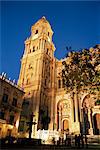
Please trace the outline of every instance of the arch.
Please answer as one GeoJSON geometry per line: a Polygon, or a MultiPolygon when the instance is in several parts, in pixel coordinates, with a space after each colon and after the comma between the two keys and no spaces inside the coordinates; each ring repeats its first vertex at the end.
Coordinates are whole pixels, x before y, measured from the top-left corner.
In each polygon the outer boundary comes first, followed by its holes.
{"type": "Polygon", "coordinates": [[[59,78],[58,83],[58,88],[61,88],[61,80],[59,78]]]}
{"type": "Polygon", "coordinates": [[[87,96],[86,94],[82,101],[82,106],[83,108],[85,103],[86,107],[90,106],[89,105],[89,100],[87,100],[91,97],[90,96],[88,93],[87,96]]]}
{"type": "Polygon", "coordinates": [[[61,98],[57,103],[57,107],[58,107],[60,103],[67,102],[70,104],[70,99],[65,98],[61,98]]]}
{"type": "Polygon", "coordinates": [[[67,130],[67,127],[69,130],[69,123],[70,122],[66,121],[66,118],[68,121],[68,119],[70,116],[70,101],[69,101],[65,99],[61,100],[57,103],[57,129],[63,130],[67,130]]]}
{"type": "Polygon", "coordinates": [[[82,98],[81,101],[81,109],[83,104],[83,103],[85,99],[89,94],[90,93],[86,93],[80,98],[82,98]]]}

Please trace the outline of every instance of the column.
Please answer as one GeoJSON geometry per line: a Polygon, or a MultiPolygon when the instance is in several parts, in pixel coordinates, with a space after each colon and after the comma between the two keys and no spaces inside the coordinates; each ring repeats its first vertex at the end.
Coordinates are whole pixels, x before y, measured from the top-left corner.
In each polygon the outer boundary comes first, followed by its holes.
{"type": "Polygon", "coordinates": [[[55,126],[56,131],[58,127],[58,115],[56,110],[55,113],[56,111],[54,120],[55,126]]]}
{"type": "Polygon", "coordinates": [[[61,131],[61,122],[62,124],[61,119],[61,112],[59,112],[59,131],[61,131]]]}
{"type": "Polygon", "coordinates": [[[39,58],[37,61],[37,69],[36,72],[37,70],[36,76],[37,74],[37,78],[38,80],[39,72],[39,58]]]}
{"type": "Polygon", "coordinates": [[[42,38],[40,41],[40,49],[42,49],[42,38]]]}
{"type": "Polygon", "coordinates": [[[43,63],[43,57],[41,57],[39,63],[39,71],[40,79],[42,79],[42,75],[43,63]]]}
{"type": "Polygon", "coordinates": [[[76,120],[75,118],[76,122],[78,122],[78,107],[77,98],[77,94],[76,90],[74,96],[75,108],[75,116],[76,120]]]}
{"type": "Polygon", "coordinates": [[[34,69],[34,75],[36,78],[37,74],[37,67],[38,59],[36,59],[34,69]]]}
{"type": "Polygon", "coordinates": [[[39,48],[40,50],[41,40],[41,39],[39,39],[39,48]]]}
{"type": "Polygon", "coordinates": [[[43,50],[45,50],[45,40],[43,38],[43,50]]]}
{"type": "Polygon", "coordinates": [[[74,93],[71,93],[71,115],[72,119],[71,117],[72,122],[74,122],[74,108],[73,103],[73,99],[72,94],[74,93]]]}
{"type": "Polygon", "coordinates": [[[90,124],[89,134],[92,135],[93,135],[93,131],[91,118],[90,114],[91,116],[90,107],[88,110],[88,120],[90,124]]]}
{"type": "Polygon", "coordinates": [[[41,39],[41,48],[43,51],[44,47],[44,39],[41,39]]]}

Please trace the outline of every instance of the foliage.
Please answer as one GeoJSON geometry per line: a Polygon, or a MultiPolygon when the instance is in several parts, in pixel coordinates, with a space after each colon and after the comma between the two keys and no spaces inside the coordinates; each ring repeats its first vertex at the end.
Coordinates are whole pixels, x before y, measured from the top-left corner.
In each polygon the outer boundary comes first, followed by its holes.
{"type": "Polygon", "coordinates": [[[80,89],[84,87],[90,87],[89,90],[90,92],[94,92],[92,91],[96,90],[100,91],[100,48],[98,47],[94,47],[96,48],[90,48],[89,50],[85,49],[79,52],[69,52],[68,55],[67,60],[69,61],[64,61],[62,62],[63,66],[62,74],[63,80],[66,86],[67,90],[72,90],[76,87],[78,89],[80,89]]]}

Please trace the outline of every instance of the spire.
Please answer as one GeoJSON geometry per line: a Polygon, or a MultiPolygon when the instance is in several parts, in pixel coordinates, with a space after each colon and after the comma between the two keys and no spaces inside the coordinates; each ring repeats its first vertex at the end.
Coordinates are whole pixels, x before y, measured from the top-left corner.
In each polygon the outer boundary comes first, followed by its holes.
{"type": "Polygon", "coordinates": [[[31,31],[34,30],[32,31],[36,30],[36,28],[40,27],[38,26],[43,26],[49,29],[47,30],[53,34],[53,32],[51,28],[50,24],[46,18],[47,17],[43,16],[32,26],[31,31]]]}
{"type": "Polygon", "coordinates": [[[44,15],[40,20],[41,20],[46,23],[49,23],[44,15]]]}
{"type": "Polygon", "coordinates": [[[46,20],[46,17],[44,16],[41,18],[46,20]]]}

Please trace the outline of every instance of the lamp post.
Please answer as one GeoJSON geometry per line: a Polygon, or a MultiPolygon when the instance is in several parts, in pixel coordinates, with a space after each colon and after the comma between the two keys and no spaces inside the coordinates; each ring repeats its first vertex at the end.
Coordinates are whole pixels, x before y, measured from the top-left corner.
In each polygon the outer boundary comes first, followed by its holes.
{"type": "Polygon", "coordinates": [[[32,114],[30,116],[30,121],[26,123],[29,125],[29,139],[31,139],[32,129],[32,128],[33,123],[34,125],[33,118],[35,115],[34,116],[32,111],[32,114]]]}

